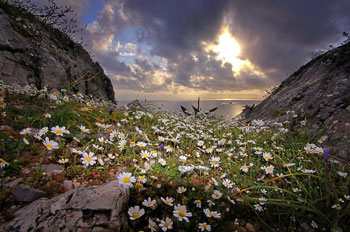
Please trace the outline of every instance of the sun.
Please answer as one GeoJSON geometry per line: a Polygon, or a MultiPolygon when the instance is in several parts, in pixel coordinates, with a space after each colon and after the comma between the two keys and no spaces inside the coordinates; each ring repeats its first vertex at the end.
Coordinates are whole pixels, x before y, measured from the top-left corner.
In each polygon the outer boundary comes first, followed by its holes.
{"type": "Polygon", "coordinates": [[[232,36],[227,27],[225,27],[222,31],[218,37],[218,43],[214,44],[207,45],[206,50],[208,51],[212,51],[217,54],[217,59],[222,61],[222,64],[224,67],[225,63],[230,63],[232,66],[232,70],[237,73],[240,69],[246,62],[238,57],[240,55],[241,49],[240,45],[239,44],[236,39],[232,36]]]}
{"type": "Polygon", "coordinates": [[[237,57],[240,54],[241,50],[240,46],[236,40],[231,34],[228,29],[229,28],[225,28],[221,34],[219,36],[218,44],[214,46],[212,50],[218,54],[218,59],[220,59],[223,63],[229,63],[233,66],[232,70],[236,72],[239,71],[240,67],[246,62],[237,57]]]}

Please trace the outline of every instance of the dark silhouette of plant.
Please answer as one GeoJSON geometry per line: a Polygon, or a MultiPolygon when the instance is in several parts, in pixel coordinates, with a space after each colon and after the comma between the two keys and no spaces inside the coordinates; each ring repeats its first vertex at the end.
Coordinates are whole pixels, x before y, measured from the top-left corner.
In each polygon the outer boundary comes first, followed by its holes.
{"type": "MultiPolygon", "coordinates": [[[[198,96],[198,102],[197,107],[196,107],[192,105],[191,105],[194,111],[195,118],[196,117],[198,117],[201,112],[200,103],[200,99],[198,96]]],[[[191,115],[185,107],[181,105],[180,107],[184,114],[189,115],[187,116],[191,115]]],[[[213,112],[217,110],[217,107],[211,109],[207,112],[203,114],[207,115],[208,115],[208,114],[213,112]]]]}

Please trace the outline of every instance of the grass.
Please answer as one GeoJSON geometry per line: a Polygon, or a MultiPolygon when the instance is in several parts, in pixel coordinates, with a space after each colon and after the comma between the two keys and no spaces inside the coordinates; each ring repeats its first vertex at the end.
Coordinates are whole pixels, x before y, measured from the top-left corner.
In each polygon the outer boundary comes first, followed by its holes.
{"type": "MultiPolygon", "coordinates": [[[[300,230],[302,224],[306,223],[318,230],[333,230],[338,229],[349,230],[350,208],[350,180],[345,164],[331,158],[327,163],[324,158],[323,144],[316,143],[319,136],[307,135],[307,125],[301,126],[294,131],[289,131],[289,125],[299,119],[291,117],[285,124],[265,125],[263,121],[256,120],[250,125],[244,125],[239,122],[207,117],[196,118],[179,114],[142,112],[136,109],[116,109],[110,114],[108,104],[85,98],[81,95],[72,96],[62,92],[55,95],[42,91],[16,86],[6,86],[2,84],[2,100],[1,125],[9,125],[8,129],[0,131],[2,167],[0,171],[3,176],[21,177],[33,187],[44,190],[52,196],[65,192],[61,185],[65,179],[73,180],[81,185],[99,185],[115,178],[125,184],[119,176],[126,173],[135,178],[135,182],[131,182],[128,210],[137,205],[146,212],[139,217],[129,221],[130,231],[149,230],[149,220],[158,226],[168,217],[172,222],[172,231],[186,231],[199,229],[199,223],[208,223],[213,231],[239,231],[246,223],[250,223],[257,231],[267,231],[278,230],[289,231],[300,230]],[[41,165],[49,163],[61,164],[65,168],[63,174],[48,175],[42,171],[41,165]],[[186,207],[186,211],[193,215],[188,217],[189,222],[181,221],[174,211],[178,205],[186,207]],[[82,162],[84,152],[92,152],[97,159],[95,164],[86,166],[82,162]],[[47,137],[51,141],[57,143],[57,149],[48,150],[42,141],[47,137]],[[221,214],[218,218],[208,217],[204,212],[204,208],[221,214]],[[67,131],[61,135],[51,132],[51,128],[58,126],[67,131]],[[142,203],[149,197],[156,202],[153,207],[147,207],[142,203]],[[160,198],[170,197],[174,199],[173,206],[166,205],[160,198]],[[44,127],[48,127],[48,132],[42,136],[34,137],[44,127]],[[223,195],[217,199],[213,195],[215,189],[223,195]],[[179,187],[183,187],[187,190],[182,193],[177,192],[179,187]],[[31,133],[23,134],[25,128],[31,128],[31,133]],[[146,151],[150,153],[147,158],[140,155],[146,151]],[[85,126],[89,133],[83,131],[79,126],[85,126]],[[160,157],[165,161],[166,165],[159,163],[160,157]],[[69,160],[64,164],[58,162],[63,159],[69,160]],[[201,203],[201,208],[197,207],[198,199],[201,203]],[[142,148],[140,142],[147,144],[142,148]]],[[[11,194],[5,187],[1,187],[0,202],[3,215],[14,203],[11,194]]]]}

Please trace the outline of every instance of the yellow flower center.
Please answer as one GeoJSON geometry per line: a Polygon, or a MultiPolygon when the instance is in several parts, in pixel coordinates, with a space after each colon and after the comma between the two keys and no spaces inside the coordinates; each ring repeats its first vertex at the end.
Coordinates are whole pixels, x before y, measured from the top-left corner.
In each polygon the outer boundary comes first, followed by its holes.
{"type": "Polygon", "coordinates": [[[52,145],[50,143],[46,143],[47,148],[52,148],[52,145]]]}
{"type": "Polygon", "coordinates": [[[270,168],[267,168],[268,173],[269,172],[273,169],[269,167],[270,168]]]}
{"type": "Polygon", "coordinates": [[[178,214],[180,215],[178,216],[185,217],[186,216],[184,211],[182,211],[180,210],[178,214]]]}
{"type": "Polygon", "coordinates": [[[215,165],[218,163],[215,161],[213,161],[212,164],[215,165]]]}
{"type": "Polygon", "coordinates": [[[202,225],[203,228],[207,228],[207,224],[205,223],[203,224],[202,225]]]}
{"type": "Polygon", "coordinates": [[[5,162],[1,157],[0,159],[0,163],[4,163],[5,162]]]}
{"type": "Polygon", "coordinates": [[[166,221],[164,224],[164,227],[168,227],[169,225],[168,221],[167,223],[166,221]]]}
{"type": "Polygon", "coordinates": [[[86,160],[88,162],[89,162],[93,159],[91,157],[87,157],[86,160]]]}
{"type": "Polygon", "coordinates": [[[136,187],[138,188],[142,188],[144,186],[140,183],[136,183],[136,187]]]}
{"type": "Polygon", "coordinates": [[[226,182],[226,186],[229,186],[231,184],[228,182],[226,182]]]}
{"type": "Polygon", "coordinates": [[[168,204],[171,202],[169,200],[165,200],[165,203],[168,204]]]}
{"type": "Polygon", "coordinates": [[[267,161],[269,158],[270,160],[270,156],[266,156],[267,161]]]}
{"type": "Polygon", "coordinates": [[[208,213],[210,214],[208,215],[213,216],[213,213],[211,212],[208,213]]]}
{"type": "Polygon", "coordinates": [[[62,130],[58,129],[57,131],[56,129],[56,134],[62,134],[62,130]]]}
{"type": "Polygon", "coordinates": [[[132,215],[133,218],[138,218],[139,217],[139,213],[137,212],[133,212],[132,215]]]}
{"type": "Polygon", "coordinates": [[[247,166],[243,166],[243,169],[247,169],[247,166]]]}
{"type": "Polygon", "coordinates": [[[130,178],[128,177],[124,177],[123,180],[124,183],[129,183],[130,182],[130,178]]]}

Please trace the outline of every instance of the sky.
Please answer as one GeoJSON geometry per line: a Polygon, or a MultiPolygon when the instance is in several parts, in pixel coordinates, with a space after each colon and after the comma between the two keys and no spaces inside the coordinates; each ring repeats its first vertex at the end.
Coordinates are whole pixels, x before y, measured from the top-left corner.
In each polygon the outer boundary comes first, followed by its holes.
{"type": "MultiPolygon", "coordinates": [[[[341,32],[350,30],[350,1],[346,0],[268,0],[146,0],[56,0],[57,4],[70,5],[77,14],[79,25],[86,29],[77,36],[83,36],[85,47],[102,66],[107,76],[112,80],[117,100],[151,99],[172,100],[192,100],[198,97],[202,99],[262,99],[268,90],[279,84],[301,66],[323,51],[328,50],[330,45],[339,45],[344,39],[341,32]]],[[[45,2],[45,0],[33,0],[33,2],[45,2]]]]}

